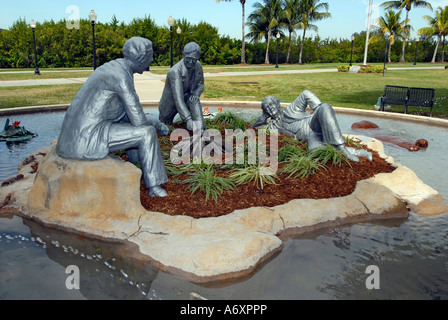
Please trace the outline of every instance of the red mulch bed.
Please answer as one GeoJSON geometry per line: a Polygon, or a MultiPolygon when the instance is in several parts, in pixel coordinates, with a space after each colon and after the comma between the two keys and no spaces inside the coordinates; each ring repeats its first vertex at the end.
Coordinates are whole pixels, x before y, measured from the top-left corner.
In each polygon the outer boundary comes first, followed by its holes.
{"type": "MultiPolygon", "coordinates": [[[[189,178],[187,174],[175,177],[169,176],[169,182],[163,186],[168,193],[168,197],[160,198],[152,198],[147,195],[148,191],[142,179],[140,190],[141,194],[141,202],[144,208],[150,211],[161,212],[170,215],[185,215],[197,218],[223,216],[236,210],[259,206],[272,207],[286,203],[294,199],[319,199],[341,197],[351,194],[354,190],[358,181],[370,178],[379,173],[390,173],[396,169],[386,162],[375,151],[365,148],[373,154],[373,162],[363,157],[359,163],[350,161],[350,165],[344,163],[339,167],[327,165],[327,170],[323,170],[305,179],[288,178],[289,175],[280,173],[281,163],[277,172],[279,178],[275,185],[265,185],[262,191],[253,184],[249,184],[237,186],[233,191],[224,192],[216,203],[212,197],[207,202],[202,192],[191,193],[187,184],[172,183],[189,178]]],[[[279,136],[279,150],[282,146],[281,143],[282,135],[279,136]]]]}

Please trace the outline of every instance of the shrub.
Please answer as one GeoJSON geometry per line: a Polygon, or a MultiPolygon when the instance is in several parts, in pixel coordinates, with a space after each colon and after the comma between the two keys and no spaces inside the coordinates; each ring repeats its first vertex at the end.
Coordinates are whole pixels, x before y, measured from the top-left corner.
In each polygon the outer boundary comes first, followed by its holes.
{"type": "Polygon", "coordinates": [[[253,182],[259,189],[263,190],[265,184],[275,184],[275,180],[279,178],[271,169],[260,164],[256,165],[251,165],[245,168],[236,169],[229,177],[231,179],[238,185],[249,183],[253,182]]]}
{"type": "Polygon", "coordinates": [[[350,68],[350,66],[342,65],[337,67],[339,73],[340,72],[348,72],[350,68]]]}
{"type": "Polygon", "coordinates": [[[278,156],[278,161],[281,162],[287,161],[289,157],[293,156],[294,155],[302,155],[302,156],[306,154],[306,150],[298,144],[287,144],[282,147],[279,151],[278,156]]]}
{"type": "Polygon", "coordinates": [[[324,165],[326,165],[330,161],[332,165],[337,166],[341,166],[343,162],[345,162],[350,165],[349,161],[341,151],[335,148],[331,145],[327,144],[325,147],[319,148],[314,150],[310,152],[310,157],[320,162],[324,165]]]}
{"type": "Polygon", "coordinates": [[[350,146],[357,148],[362,148],[362,145],[358,139],[350,137],[351,136],[347,136],[344,138],[347,145],[350,146]]]}
{"type": "MultiPolygon", "coordinates": [[[[367,67],[363,66],[362,65],[360,73],[383,73],[384,66],[378,65],[376,66],[369,66],[367,67]]],[[[350,66],[349,66],[342,65],[337,67],[339,73],[340,72],[349,72],[350,68],[350,66]]],[[[386,70],[387,72],[387,68],[386,66],[386,70]]]]}
{"type": "Polygon", "coordinates": [[[306,178],[313,174],[314,174],[322,169],[325,169],[325,166],[316,159],[309,154],[305,155],[295,154],[288,158],[287,164],[283,167],[282,172],[289,174],[289,178],[293,176],[301,179],[306,178]]]}
{"type": "Polygon", "coordinates": [[[246,125],[247,121],[243,118],[230,112],[222,112],[224,113],[219,113],[212,119],[207,119],[206,122],[208,128],[215,128],[219,130],[226,129],[235,129],[233,130],[239,129],[243,130],[243,131],[247,129],[246,125]]]}
{"type": "MultiPolygon", "coordinates": [[[[379,65],[377,66],[361,67],[361,73],[383,73],[384,67],[379,65]]],[[[386,72],[387,71],[387,67],[385,67],[386,72]]]]}
{"type": "Polygon", "coordinates": [[[198,191],[202,191],[206,196],[206,200],[207,202],[211,196],[217,203],[219,195],[220,197],[224,191],[230,191],[234,189],[235,185],[230,179],[222,177],[217,176],[215,171],[212,166],[208,166],[204,169],[200,169],[189,178],[183,181],[184,183],[189,184],[189,187],[193,194],[198,191]]]}

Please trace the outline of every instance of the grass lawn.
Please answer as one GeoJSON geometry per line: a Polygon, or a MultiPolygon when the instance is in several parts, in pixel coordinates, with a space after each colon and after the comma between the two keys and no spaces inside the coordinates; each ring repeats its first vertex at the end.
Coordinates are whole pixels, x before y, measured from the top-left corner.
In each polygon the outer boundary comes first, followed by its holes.
{"type": "MultiPolygon", "coordinates": [[[[260,101],[268,95],[275,95],[283,102],[291,103],[304,89],[312,90],[322,101],[338,107],[343,107],[365,109],[373,109],[379,97],[383,94],[385,85],[395,85],[432,88],[436,88],[436,99],[434,109],[434,114],[448,114],[448,70],[429,70],[389,70],[384,78],[382,74],[321,73],[298,74],[284,75],[227,77],[211,78],[206,78],[206,89],[202,97],[207,100],[233,100],[260,101]]],[[[409,111],[416,112],[420,111],[420,107],[410,107],[409,111]]],[[[404,110],[404,106],[391,107],[395,110],[400,111],[404,110]]]]}
{"type": "MultiPolygon", "coordinates": [[[[348,63],[321,63],[319,64],[279,64],[279,68],[275,70],[275,65],[234,65],[228,66],[222,65],[203,65],[204,73],[233,72],[256,71],[292,70],[319,69],[337,69],[338,66],[344,65],[348,65],[348,63]]],[[[411,63],[388,63],[387,68],[402,68],[435,67],[440,67],[445,66],[446,63],[419,63],[415,66],[411,63]]],[[[151,72],[155,74],[166,74],[170,67],[155,66],[151,66],[151,72]]],[[[373,63],[369,65],[375,66],[378,65],[383,66],[383,63],[373,63]]],[[[354,66],[361,64],[359,63],[353,63],[354,66]]]]}
{"type": "Polygon", "coordinates": [[[61,104],[70,104],[82,85],[83,84],[70,84],[66,85],[42,86],[16,87],[8,87],[0,88],[0,109],[19,107],[44,105],[61,104]]]}

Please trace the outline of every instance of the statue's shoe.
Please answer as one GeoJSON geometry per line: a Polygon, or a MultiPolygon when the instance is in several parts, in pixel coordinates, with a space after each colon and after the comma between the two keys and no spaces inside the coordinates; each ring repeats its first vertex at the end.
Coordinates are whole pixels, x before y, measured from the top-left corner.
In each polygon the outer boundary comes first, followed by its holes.
{"type": "Polygon", "coordinates": [[[359,157],[365,157],[370,161],[374,160],[373,159],[373,157],[371,153],[364,149],[356,149],[349,147],[347,147],[337,148],[342,151],[345,156],[350,160],[357,162],[360,162],[359,157]]]}
{"type": "Polygon", "coordinates": [[[358,149],[360,150],[356,150],[356,155],[360,157],[364,157],[368,158],[369,161],[372,161],[373,159],[373,157],[371,153],[366,150],[362,149],[358,149]]]}
{"type": "Polygon", "coordinates": [[[148,194],[151,197],[164,197],[168,195],[168,193],[163,188],[159,186],[155,186],[155,187],[150,188],[148,194]]]}
{"type": "Polygon", "coordinates": [[[345,156],[348,159],[355,162],[360,162],[359,158],[356,155],[355,149],[350,147],[346,147],[345,145],[340,145],[336,146],[336,149],[340,150],[345,156]]]}

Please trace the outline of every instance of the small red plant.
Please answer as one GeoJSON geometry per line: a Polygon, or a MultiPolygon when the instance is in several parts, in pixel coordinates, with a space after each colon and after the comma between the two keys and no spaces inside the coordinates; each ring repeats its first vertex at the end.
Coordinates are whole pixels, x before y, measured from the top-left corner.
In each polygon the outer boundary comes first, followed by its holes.
{"type": "Polygon", "coordinates": [[[17,128],[18,126],[19,128],[20,122],[20,121],[14,121],[12,125],[17,128]]]}

